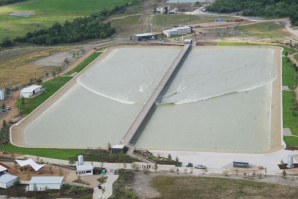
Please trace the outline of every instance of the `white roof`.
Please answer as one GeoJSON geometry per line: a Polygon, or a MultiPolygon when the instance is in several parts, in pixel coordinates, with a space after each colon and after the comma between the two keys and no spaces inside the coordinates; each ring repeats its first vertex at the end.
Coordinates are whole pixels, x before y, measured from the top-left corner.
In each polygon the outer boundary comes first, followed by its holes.
{"type": "Polygon", "coordinates": [[[93,166],[90,164],[86,164],[82,165],[76,165],[76,170],[78,171],[82,171],[93,170],[93,166]]]}
{"type": "Polygon", "coordinates": [[[61,176],[40,176],[38,177],[32,177],[29,183],[30,184],[61,184],[63,182],[63,178],[65,177],[61,176]]]}
{"type": "Polygon", "coordinates": [[[136,37],[149,36],[154,36],[157,34],[149,33],[141,33],[139,34],[135,34],[136,37]]]}
{"type": "Polygon", "coordinates": [[[3,167],[5,166],[0,165],[0,172],[7,171],[7,168],[3,167]]]}
{"type": "Polygon", "coordinates": [[[178,27],[175,27],[171,29],[167,29],[163,31],[165,32],[168,32],[181,30],[190,29],[190,26],[182,26],[178,27]]]}
{"type": "Polygon", "coordinates": [[[123,149],[124,147],[124,145],[114,145],[113,144],[112,149],[123,149]]]}
{"type": "Polygon", "coordinates": [[[33,92],[35,90],[42,87],[41,85],[31,85],[31,86],[23,88],[22,90],[21,88],[21,93],[33,92]]]}
{"type": "Polygon", "coordinates": [[[44,164],[38,164],[34,161],[31,159],[27,159],[29,160],[16,160],[17,163],[22,167],[30,165],[35,171],[41,170],[40,169],[44,166],[46,165],[44,164]]]}
{"type": "Polygon", "coordinates": [[[12,175],[8,174],[4,174],[0,176],[0,182],[3,183],[8,183],[18,178],[17,177],[17,176],[12,175]]]}

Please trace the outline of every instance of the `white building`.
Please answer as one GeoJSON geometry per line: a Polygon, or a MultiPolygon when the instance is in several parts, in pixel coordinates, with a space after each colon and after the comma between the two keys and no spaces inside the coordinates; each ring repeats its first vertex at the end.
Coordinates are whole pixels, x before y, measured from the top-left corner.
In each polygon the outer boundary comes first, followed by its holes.
{"type": "Polygon", "coordinates": [[[192,29],[191,31],[191,27],[187,26],[183,26],[179,27],[175,27],[171,29],[163,30],[163,34],[167,36],[168,37],[179,35],[183,35],[191,33],[192,29]]]}
{"type": "Polygon", "coordinates": [[[32,177],[29,183],[29,187],[28,190],[31,191],[42,191],[50,189],[61,189],[61,188],[63,184],[63,176],[42,176],[38,177],[32,177]]]}
{"type": "Polygon", "coordinates": [[[93,165],[89,164],[84,164],[83,157],[84,156],[80,155],[78,157],[78,162],[76,166],[76,171],[77,175],[83,176],[88,175],[93,175],[93,169],[94,169],[93,165]]]}
{"type": "Polygon", "coordinates": [[[22,90],[21,88],[20,97],[28,98],[33,96],[41,92],[42,92],[42,86],[38,85],[31,85],[31,86],[23,88],[22,90]]]}
{"type": "Polygon", "coordinates": [[[4,100],[5,98],[5,89],[3,88],[4,89],[0,89],[0,100],[4,100]]]}
{"type": "Polygon", "coordinates": [[[6,189],[13,186],[16,182],[17,182],[18,178],[17,176],[11,175],[7,173],[6,174],[2,174],[0,177],[0,188],[2,188],[6,189]]]}

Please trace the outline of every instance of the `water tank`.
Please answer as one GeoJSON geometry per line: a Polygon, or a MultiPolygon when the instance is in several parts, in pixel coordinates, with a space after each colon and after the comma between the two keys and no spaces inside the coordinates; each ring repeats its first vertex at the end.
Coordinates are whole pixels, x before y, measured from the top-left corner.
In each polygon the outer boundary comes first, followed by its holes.
{"type": "Polygon", "coordinates": [[[294,168],[293,159],[293,155],[289,155],[288,158],[287,164],[288,162],[287,167],[290,168],[294,168]]]}
{"type": "Polygon", "coordinates": [[[83,165],[84,164],[83,160],[83,156],[81,155],[79,155],[78,158],[78,165],[83,165]]]}

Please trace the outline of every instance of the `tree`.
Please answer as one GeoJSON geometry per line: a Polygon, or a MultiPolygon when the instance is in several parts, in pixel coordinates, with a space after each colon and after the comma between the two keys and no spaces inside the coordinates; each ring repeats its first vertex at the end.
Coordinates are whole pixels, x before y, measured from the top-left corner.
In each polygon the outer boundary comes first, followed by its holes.
{"type": "Polygon", "coordinates": [[[6,106],[3,102],[1,108],[2,108],[2,112],[6,112],[5,111],[6,106]]]}
{"type": "Polygon", "coordinates": [[[23,97],[21,97],[21,107],[23,108],[25,105],[25,98],[23,97]]]}
{"type": "Polygon", "coordinates": [[[137,163],[133,163],[132,162],[131,167],[134,171],[138,171],[139,167],[137,163]]]}
{"type": "Polygon", "coordinates": [[[6,120],[3,120],[2,127],[3,129],[4,127],[4,129],[8,127],[6,120]]]}
{"type": "Polygon", "coordinates": [[[1,45],[1,47],[5,47],[3,48],[8,47],[9,47],[13,46],[13,42],[14,41],[10,40],[11,39],[7,37],[3,39],[1,45]]]}
{"type": "Polygon", "coordinates": [[[168,160],[172,160],[171,154],[168,154],[168,160]]]}
{"type": "Polygon", "coordinates": [[[36,80],[36,81],[39,86],[42,82],[42,78],[41,80],[40,78],[36,80]]]}

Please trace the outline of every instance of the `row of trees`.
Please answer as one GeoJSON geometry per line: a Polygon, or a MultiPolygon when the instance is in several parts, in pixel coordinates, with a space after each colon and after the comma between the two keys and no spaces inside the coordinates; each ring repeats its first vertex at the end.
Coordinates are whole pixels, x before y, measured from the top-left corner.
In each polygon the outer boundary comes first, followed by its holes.
{"type": "Polygon", "coordinates": [[[208,11],[225,13],[238,12],[242,12],[246,16],[255,16],[276,17],[290,17],[291,21],[293,25],[298,25],[298,1],[290,0],[217,0],[207,8],[208,11]]]}
{"type": "MultiPolygon", "coordinates": [[[[18,37],[13,40],[6,38],[1,42],[1,47],[8,47],[12,46],[16,43],[29,43],[41,45],[54,45],[64,43],[69,43],[78,42],[89,39],[101,39],[106,38],[112,35],[116,32],[115,28],[111,27],[111,23],[106,23],[103,21],[113,14],[123,13],[126,9],[132,3],[128,3],[123,5],[117,6],[111,10],[103,10],[85,17],[80,17],[76,18],[72,21],[66,21],[63,23],[58,23],[53,24],[50,28],[42,29],[32,32],[28,32],[24,37],[18,37]]],[[[133,3],[139,2],[138,0],[134,0],[133,3]]]]}
{"type": "Polygon", "coordinates": [[[20,2],[27,1],[25,0],[0,0],[0,6],[2,6],[15,3],[20,2]]]}

